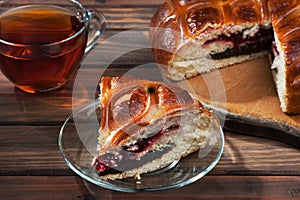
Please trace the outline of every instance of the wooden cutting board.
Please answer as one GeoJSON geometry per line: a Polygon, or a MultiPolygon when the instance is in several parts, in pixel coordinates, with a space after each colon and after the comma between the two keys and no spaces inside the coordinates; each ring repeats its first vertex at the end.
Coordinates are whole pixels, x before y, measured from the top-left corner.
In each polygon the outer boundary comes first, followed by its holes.
{"type": "Polygon", "coordinates": [[[204,104],[218,114],[223,122],[224,128],[233,131],[276,139],[300,148],[300,115],[288,116],[281,111],[278,97],[276,93],[275,86],[273,81],[268,58],[261,58],[256,60],[228,67],[196,77],[181,83],[181,85],[187,89],[200,99],[204,104]]]}

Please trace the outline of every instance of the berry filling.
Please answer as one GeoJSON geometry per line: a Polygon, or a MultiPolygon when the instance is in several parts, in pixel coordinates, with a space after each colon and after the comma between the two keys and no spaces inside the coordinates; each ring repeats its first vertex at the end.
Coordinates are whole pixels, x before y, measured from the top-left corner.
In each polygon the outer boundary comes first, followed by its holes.
{"type": "Polygon", "coordinates": [[[95,169],[98,173],[100,175],[112,174],[117,173],[139,167],[146,163],[151,162],[151,161],[160,157],[167,152],[171,150],[171,145],[173,144],[168,145],[161,150],[157,151],[149,151],[146,153],[147,149],[148,149],[155,144],[155,142],[164,135],[166,135],[179,129],[180,125],[174,124],[176,125],[172,125],[166,129],[162,129],[157,133],[150,137],[137,140],[135,143],[128,146],[124,146],[120,149],[116,149],[111,152],[108,152],[95,158],[92,164],[95,169]]]}
{"type": "Polygon", "coordinates": [[[244,55],[248,54],[255,53],[265,50],[269,50],[271,47],[274,40],[274,37],[272,29],[259,29],[253,36],[249,36],[245,37],[244,36],[243,32],[239,32],[234,34],[232,34],[229,36],[222,34],[224,35],[220,35],[216,38],[208,41],[202,46],[205,48],[205,46],[209,44],[217,41],[220,42],[231,42],[233,46],[232,48],[227,48],[225,51],[216,53],[211,53],[210,55],[212,59],[223,59],[228,58],[234,56],[244,55]]]}

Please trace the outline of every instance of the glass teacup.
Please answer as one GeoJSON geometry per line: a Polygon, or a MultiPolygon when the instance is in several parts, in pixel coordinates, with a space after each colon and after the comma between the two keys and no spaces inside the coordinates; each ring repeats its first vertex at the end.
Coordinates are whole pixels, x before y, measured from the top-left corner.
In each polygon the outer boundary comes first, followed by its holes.
{"type": "Polygon", "coordinates": [[[0,67],[3,74],[17,87],[26,92],[33,93],[44,92],[58,88],[65,84],[68,80],[77,70],[82,60],[84,53],[88,52],[97,42],[105,29],[106,24],[104,16],[99,11],[93,10],[87,10],[78,2],[74,0],[49,0],[45,1],[27,0],[6,0],[0,2],[0,67]]]}

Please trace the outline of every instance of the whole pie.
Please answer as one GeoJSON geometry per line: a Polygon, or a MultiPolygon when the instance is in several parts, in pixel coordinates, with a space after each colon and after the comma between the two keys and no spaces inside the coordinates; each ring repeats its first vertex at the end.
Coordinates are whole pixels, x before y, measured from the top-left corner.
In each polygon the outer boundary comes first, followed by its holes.
{"type": "Polygon", "coordinates": [[[300,0],[167,0],[157,11],[152,18],[150,36],[155,58],[160,65],[166,75],[173,80],[180,80],[196,76],[201,73],[208,72],[212,70],[254,59],[261,57],[273,52],[272,67],[273,75],[281,105],[282,111],[289,114],[300,113],[300,0]]]}

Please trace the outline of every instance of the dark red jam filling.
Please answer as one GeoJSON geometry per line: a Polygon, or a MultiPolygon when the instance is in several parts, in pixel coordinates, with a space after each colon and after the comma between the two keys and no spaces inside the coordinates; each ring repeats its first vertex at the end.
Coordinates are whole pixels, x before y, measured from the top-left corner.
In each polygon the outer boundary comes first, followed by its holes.
{"type": "Polygon", "coordinates": [[[275,57],[279,56],[279,52],[276,45],[275,41],[273,41],[272,44],[272,52],[274,57],[275,57]]]}
{"type": "Polygon", "coordinates": [[[274,64],[274,60],[278,55],[279,57],[279,52],[276,45],[275,40],[272,44],[272,53],[270,55],[270,62],[272,62],[272,69],[273,73],[278,73],[278,66],[275,66],[274,64]]]}
{"type": "Polygon", "coordinates": [[[171,146],[166,146],[163,150],[157,151],[148,152],[139,159],[136,159],[138,156],[140,154],[153,145],[158,139],[164,135],[168,134],[179,129],[180,125],[173,125],[168,128],[160,131],[152,137],[140,139],[135,143],[129,146],[125,146],[120,150],[112,152],[107,153],[96,158],[93,163],[93,166],[100,176],[109,174],[113,174],[128,170],[142,166],[142,165],[160,157],[167,152],[171,150],[171,146]]]}
{"type": "Polygon", "coordinates": [[[222,41],[227,42],[229,41],[233,43],[233,47],[229,49],[227,49],[223,52],[217,53],[211,53],[210,55],[212,59],[223,59],[235,56],[244,55],[252,53],[256,53],[265,50],[270,50],[272,46],[272,42],[274,41],[274,37],[273,30],[271,29],[259,29],[259,31],[253,36],[252,37],[248,36],[247,38],[243,38],[243,32],[238,32],[229,36],[225,35],[221,35],[216,38],[212,40],[207,41],[204,45],[214,42],[218,41],[222,41]]]}

